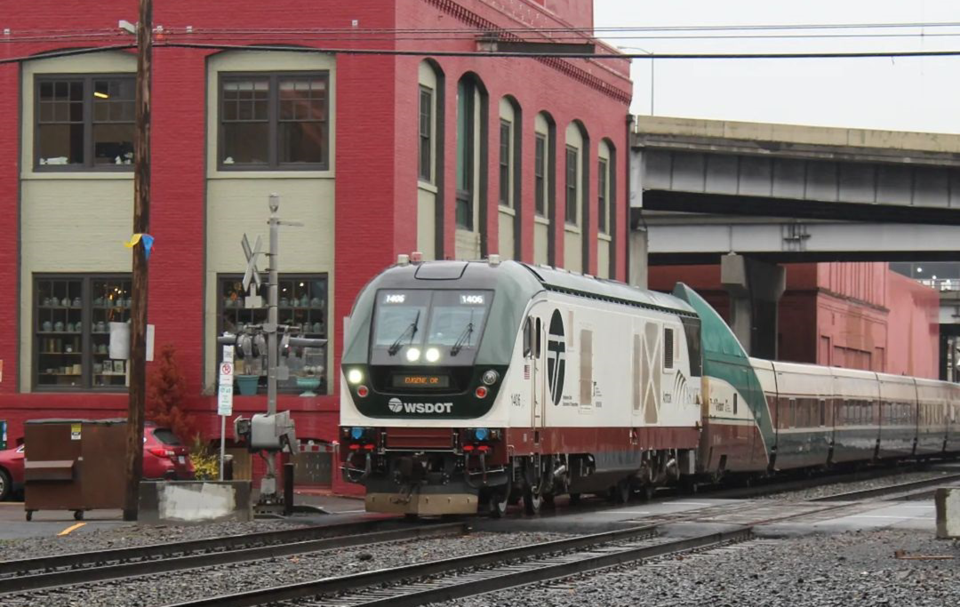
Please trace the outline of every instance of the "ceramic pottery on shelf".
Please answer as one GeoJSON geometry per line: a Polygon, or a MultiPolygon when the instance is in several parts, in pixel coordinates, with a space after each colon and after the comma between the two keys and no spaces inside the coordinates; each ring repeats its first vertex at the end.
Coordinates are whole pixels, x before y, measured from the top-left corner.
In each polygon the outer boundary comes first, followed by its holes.
{"type": "Polygon", "coordinates": [[[53,329],[53,323],[50,321],[46,321],[42,323],[42,330],[46,332],[51,332],[53,329]]]}
{"type": "Polygon", "coordinates": [[[64,329],[64,324],[65,323],[57,321],[54,326],[54,330],[58,332],[62,332],[64,329]]]}

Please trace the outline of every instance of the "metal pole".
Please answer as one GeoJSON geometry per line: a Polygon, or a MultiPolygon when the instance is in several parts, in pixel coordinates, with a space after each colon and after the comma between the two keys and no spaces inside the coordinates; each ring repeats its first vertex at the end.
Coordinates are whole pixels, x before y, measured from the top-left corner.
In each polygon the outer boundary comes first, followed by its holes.
{"type": "Polygon", "coordinates": [[[225,427],[226,416],[221,415],[220,440],[220,448],[219,471],[219,481],[224,481],[225,444],[225,427]]]}
{"type": "MultiPolygon", "coordinates": [[[[279,231],[280,220],[277,214],[279,207],[279,195],[272,193],[269,197],[269,206],[271,213],[269,221],[268,289],[268,322],[265,328],[267,333],[268,365],[268,415],[275,415],[277,410],[278,320],[278,271],[279,231]]],[[[267,479],[273,479],[274,495],[276,491],[276,454],[271,453],[267,458],[267,479]]]]}
{"type": "MultiPolygon", "coordinates": [[[[146,346],[148,270],[144,243],[142,239],[132,252],[132,305],[131,316],[129,374],[130,380],[126,442],[125,473],[126,489],[123,516],[126,521],[137,520],[139,485],[142,474],[143,442],[146,383],[146,346]]],[[[149,234],[150,186],[150,146],[152,35],[152,0],[140,0],[137,33],[138,56],[136,84],[136,128],[134,146],[134,206],[133,233],[149,234]]]]}

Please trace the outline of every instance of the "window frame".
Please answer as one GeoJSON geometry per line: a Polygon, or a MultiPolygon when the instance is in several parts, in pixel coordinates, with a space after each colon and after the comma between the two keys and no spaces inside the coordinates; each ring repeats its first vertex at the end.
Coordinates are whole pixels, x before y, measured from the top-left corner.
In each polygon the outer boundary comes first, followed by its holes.
{"type": "MultiPolygon", "coordinates": [[[[476,132],[478,87],[474,81],[461,79],[457,86],[457,124],[456,159],[457,165],[454,219],[455,229],[467,231],[474,231],[476,224],[474,217],[476,204],[475,193],[479,176],[475,174],[475,165],[478,151],[476,149],[479,134],[476,132]],[[460,137],[460,122],[466,114],[470,116],[469,121],[465,122],[463,137],[460,137]],[[460,209],[462,203],[466,208],[465,217],[467,222],[461,222],[460,209]],[[463,146],[462,175],[460,173],[460,158],[461,146],[463,146]],[[461,112],[460,101],[461,93],[464,100],[463,111],[461,112]],[[461,92],[461,83],[465,89],[461,92]]],[[[484,126],[481,118],[481,131],[484,126]]]]}
{"type": "Polygon", "coordinates": [[[513,174],[513,121],[500,118],[500,132],[498,167],[499,205],[508,208],[513,208],[513,174]]]}
{"type": "MultiPolygon", "coordinates": [[[[319,396],[328,395],[331,385],[332,362],[330,358],[330,307],[331,303],[330,282],[330,274],[326,272],[292,272],[290,273],[279,273],[278,282],[291,281],[313,281],[324,280],[326,285],[322,311],[324,332],[321,339],[327,339],[327,344],[323,347],[324,353],[324,375],[320,385],[315,390],[319,396]]],[[[221,336],[224,331],[224,315],[226,308],[223,301],[223,287],[227,281],[242,281],[243,273],[217,273],[215,277],[216,293],[216,335],[221,336]]],[[[278,386],[278,394],[297,394],[303,392],[302,388],[278,386]]],[[[222,358],[222,348],[217,347],[215,356],[218,368],[222,358]]],[[[266,396],[266,387],[258,385],[257,396],[266,396]]],[[[261,310],[267,312],[267,303],[265,298],[261,310]]],[[[282,308],[278,306],[278,310],[292,309],[294,307],[282,308]]],[[[283,317],[278,321],[283,324],[283,317]]]]}
{"type": "Polygon", "coordinates": [[[260,171],[269,172],[292,171],[330,171],[332,152],[331,146],[331,108],[332,98],[330,70],[287,70],[271,71],[221,71],[217,73],[217,93],[216,120],[217,130],[216,165],[219,172],[241,172],[260,171]],[[323,144],[326,152],[326,158],[320,163],[281,163],[279,159],[280,153],[280,108],[279,81],[283,78],[323,79],[325,83],[325,116],[322,122],[326,124],[325,140],[323,144]],[[268,162],[263,164],[237,163],[228,164],[224,163],[225,140],[224,117],[223,107],[225,81],[264,78],[268,78],[268,162]]]}
{"type": "Polygon", "coordinates": [[[436,130],[434,106],[435,102],[435,91],[431,87],[421,84],[419,88],[418,105],[418,177],[419,181],[431,184],[435,183],[434,177],[435,169],[434,135],[436,130]],[[428,124],[426,135],[423,128],[424,114],[424,95],[428,98],[426,120],[428,124]],[[424,161],[424,145],[428,151],[426,165],[424,161]]]}
{"type": "MultiPolygon", "coordinates": [[[[116,386],[93,386],[93,358],[91,350],[93,343],[92,333],[90,329],[93,313],[92,284],[98,281],[128,281],[132,284],[132,273],[50,273],[38,272],[33,274],[32,315],[31,337],[33,349],[32,353],[31,390],[38,393],[69,393],[73,392],[92,393],[120,393],[129,391],[128,385],[116,386]],[[38,299],[39,285],[43,281],[79,281],[81,296],[81,329],[79,333],[81,362],[80,386],[68,386],[46,385],[39,383],[40,372],[41,340],[48,335],[38,330],[40,303],[38,299]]],[[[129,362],[126,366],[126,372],[129,373],[129,362]]],[[[132,310],[128,309],[128,314],[132,314],[132,310]]]]}
{"type": "MultiPolygon", "coordinates": [[[[133,173],[134,163],[118,165],[111,163],[99,165],[95,163],[95,151],[93,138],[94,114],[92,89],[94,81],[98,79],[123,79],[135,82],[137,74],[129,72],[80,73],[50,73],[36,74],[33,79],[33,168],[33,172],[76,172],[133,173]],[[40,107],[41,101],[40,90],[42,83],[58,81],[79,82],[83,84],[82,102],[83,106],[83,145],[84,159],[83,163],[62,165],[40,164],[40,107]],[[87,91],[92,91],[88,97],[87,91]]],[[[135,95],[133,104],[137,104],[135,95]]]]}
{"type": "Polygon", "coordinates": [[[548,150],[548,135],[540,132],[535,132],[534,160],[534,212],[537,217],[545,218],[549,217],[549,213],[547,185],[547,180],[548,166],[547,162],[548,150]],[[536,155],[540,153],[539,159],[536,155]]]}
{"type": "Polygon", "coordinates": [[[598,233],[608,236],[610,235],[609,185],[609,168],[610,164],[608,159],[604,157],[599,157],[598,162],[598,233]]]}
{"type": "Polygon", "coordinates": [[[567,144],[565,156],[565,195],[564,216],[565,224],[572,227],[580,227],[580,222],[578,216],[578,211],[581,202],[580,197],[579,180],[580,166],[580,148],[567,144]],[[573,179],[571,179],[571,168],[573,172],[573,179]],[[571,153],[573,161],[571,166],[571,153]]]}

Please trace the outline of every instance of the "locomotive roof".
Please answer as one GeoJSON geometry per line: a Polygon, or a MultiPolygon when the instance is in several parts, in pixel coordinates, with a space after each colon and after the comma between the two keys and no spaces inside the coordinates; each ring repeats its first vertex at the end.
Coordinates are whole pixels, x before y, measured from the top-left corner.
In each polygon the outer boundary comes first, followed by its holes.
{"type": "Polygon", "coordinates": [[[394,265],[379,274],[364,288],[354,304],[349,331],[345,338],[344,363],[359,363],[366,360],[376,291],[380,289],[493,289],[502,295],[494,298],[490,312],[492,318],[498,319],[496,331],[485,330],[476,362],[480,364],[508,360],[528,302],[543,290],[692,317],[698,316],[695,309],[685,301],[671,295],[648,291],[613,281],[586,276],[544,266],[538,266],[512,261],[504,261],[496,265],[483,261],[452,261],[448,260],[394,265]]]}
{"type": "Polygon", "coordinates": [[[641,289],[624,283],[575,273],[546,266],[536,266],[520,263],[533,273],[545,288],[552,291],[563,292],[635,306],[662,310],[692,316],[696,315],[694,308],[681,299],[669,294],[641,289]]]}

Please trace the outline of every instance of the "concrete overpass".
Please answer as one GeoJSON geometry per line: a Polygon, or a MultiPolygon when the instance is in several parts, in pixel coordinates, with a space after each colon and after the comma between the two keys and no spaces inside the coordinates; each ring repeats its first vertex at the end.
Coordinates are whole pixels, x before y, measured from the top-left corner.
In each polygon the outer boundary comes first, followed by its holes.
{"type": "Polygon", "coordinates": [[[748,254],[772,261],[960,259],[960,136],[649,117],[636,117],[631,154],[631,205],[634,228],[645,229],[650,263],[686,263],[711,261],[729,252],[748,254]]]}
{"type": "MultiPolygon", "coordinates": [[[[731,296],[731,325],[749,352],[762,357],[776,357],[776,308],[784,287],[783,262],[834,261],[960,260],[960,136],[651,117],[636,117],[630,151],[631,281],[646,284],[645,264],[720,263],[723,284],[731,296]]],[[[951,324],[960,323],[960,307],[950,309],[951,324]]],[[[954,350],[954,340],[943,347],[954,350]]],[[[960,345],[960,324],[955,342],[960,345]]]]}

